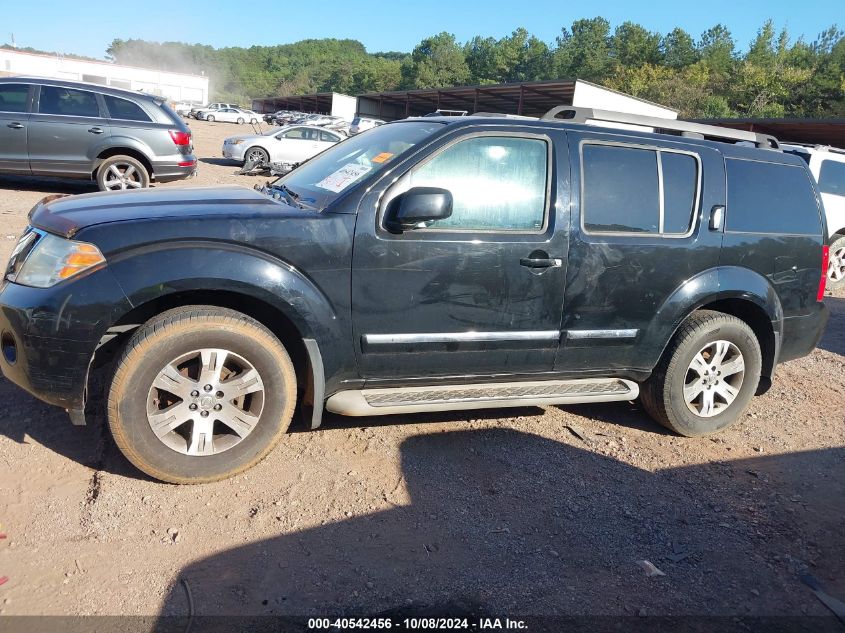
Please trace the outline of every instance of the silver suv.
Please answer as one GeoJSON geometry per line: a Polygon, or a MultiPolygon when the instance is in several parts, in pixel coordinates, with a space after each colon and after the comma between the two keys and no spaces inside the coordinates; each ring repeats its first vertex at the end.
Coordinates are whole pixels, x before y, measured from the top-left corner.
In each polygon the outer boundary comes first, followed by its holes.
{"type": "Polygon", "coordinates": [[[197,160],[193,153],[191,130],[161,97],[86,83],[42,78],[0,77],[0,173],[91,179],[104,191],[147,187],[151,181],[163,182],[192,177],[196,172],[197,160]]]}

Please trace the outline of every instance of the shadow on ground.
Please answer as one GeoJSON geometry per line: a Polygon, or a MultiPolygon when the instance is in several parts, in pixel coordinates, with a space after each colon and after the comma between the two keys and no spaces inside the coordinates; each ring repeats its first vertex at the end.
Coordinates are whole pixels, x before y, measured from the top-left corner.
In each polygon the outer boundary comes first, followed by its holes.
{"type": "MultiPolygon", "coordinates": [[[[482,611],[500,614],[734,615],[829,615],[796,576],[808,568],[834,593],[845,594],[845,580],[841,541],[845,503],[845,448],[840,448],[648,472],[594,452],[505,428],[419,435],[401,445],[402,480],[410,495],[410,504],[231,549],[188,566],[174,584],[161,613],[170,617],[190,612],[184,586],[190,587],[195,615],[318,615],[359,616],[384,612],[450,614],[482,611]],[[650,560],[667,575],[647,578],[638,560],[650,560]]],[[[827,630],[829,620],[817,621],[810,630],[827,630]]]]}
{"type": "Polygon", "coordinates": [[[43,192],[46,194],[59,193],[76,194],[97,192],[98,188],[95,182],[90,180],[61,179],[35,176],[0,175],[0,189],[43,192]]]}
{"type": "Polygon", "coordinates": [[[830,310],[830,319],[822,338],[818,345],[819,348],[844,356],[845,356],[845,298],[827,296],[825,299],[825,303],[830,310]]]}

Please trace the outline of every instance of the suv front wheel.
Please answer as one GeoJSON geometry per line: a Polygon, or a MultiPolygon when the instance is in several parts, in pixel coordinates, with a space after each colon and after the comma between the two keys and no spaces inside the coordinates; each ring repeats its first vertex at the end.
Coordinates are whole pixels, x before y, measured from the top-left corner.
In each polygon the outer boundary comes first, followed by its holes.
{"type": "Polygon", "coordinates": [[[761,373],[762,359],[759,343],[752,329],[744,322],[733,316],[718,312],[702,310],[692,315],[679,329],[651,376],[643,385],[641,400],[646,410],[654,419],[675,432],[688,437],[706,435],[720,430],[735,422],[746,407],[756,391],[761,373]]]}
{"type": "Polygon", "coordinates": [[[265,457],[278,442],[289,426],[296,400],[296,379],[291,361],[281,342],[260,323],[237,311],[207,306],[190,306],[165,312],[139,328],[128,343],[119,361],[110,387],[108,409],[109,425],[118,447],[135,466],[154,478],[174,483],[205,483],[230,477],[250,467],[265,457]]]}

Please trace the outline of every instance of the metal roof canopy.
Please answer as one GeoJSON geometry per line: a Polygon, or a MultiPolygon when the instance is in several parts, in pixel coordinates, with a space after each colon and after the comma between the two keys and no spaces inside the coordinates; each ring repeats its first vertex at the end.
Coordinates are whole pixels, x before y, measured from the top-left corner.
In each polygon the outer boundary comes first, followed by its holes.
{"type": "Polygon", "coordinates": [[[254,99],[252,101],[252,109],[257,112],[262,113],[271,113],[281,110],[290,110],[313,113],[328,114],[332,112],[333,98],[334,92],[326,92],[304,95],[273,97],[254,99]]]}
{"type": "Polygon", "coordinates": [[[795,142],[834,146],[840,148],[845,148],[845,119],[841,118],[812,119],[808,118],[784,118],[780,119],[768,118],[721,118],[719,119],[697,119],[695,122],[743,130],[775,136],[781,142],[795,142]]]}

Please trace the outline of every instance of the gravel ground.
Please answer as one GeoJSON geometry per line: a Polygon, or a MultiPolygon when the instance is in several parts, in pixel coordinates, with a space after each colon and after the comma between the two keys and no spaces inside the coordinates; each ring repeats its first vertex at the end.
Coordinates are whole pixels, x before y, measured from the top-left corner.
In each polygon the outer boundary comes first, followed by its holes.
{"type": "MultiPolygon", "coordinates": [[[[10,578],[0,589],[0,614],[187,614],[189,607],[182,579],[188,581],[196,614],[360,614],[413,606],[474,605],[504,614],[620,614],[825,615],[826,610],[797,578],[808,570],[833,594],[845,599],[845,291],[827,299],[833,313],[825,338],[811,356],[779,366],[773,390],[754,400],[744,420],[715,438],[687,439],[672,436],[648,419],[637,403],[404,416],[351,420],[330,416],[321,431],[294,430],[266,460],[235,480],[184,488],[151,481],[133,469],[117,451],[100,419],[84,428],[72,427],[62,411],[45,406],[0,378],[0,482],[0,523],[8,538],[0,542],[0,575],[10,578]],[[638,561],[648,560],[666,575],[649,576],[638,561]]],[[[6,259],[32,205],[48,193],[90,191],[88,184],[0,177],[1,259],[6,259]]],[[[218,158],[222,138],[241,130],[233,124],[192,122],[201,170],[188,185],[259,182],[258,178],[233,175],[237,167],[218,158]]]]}

